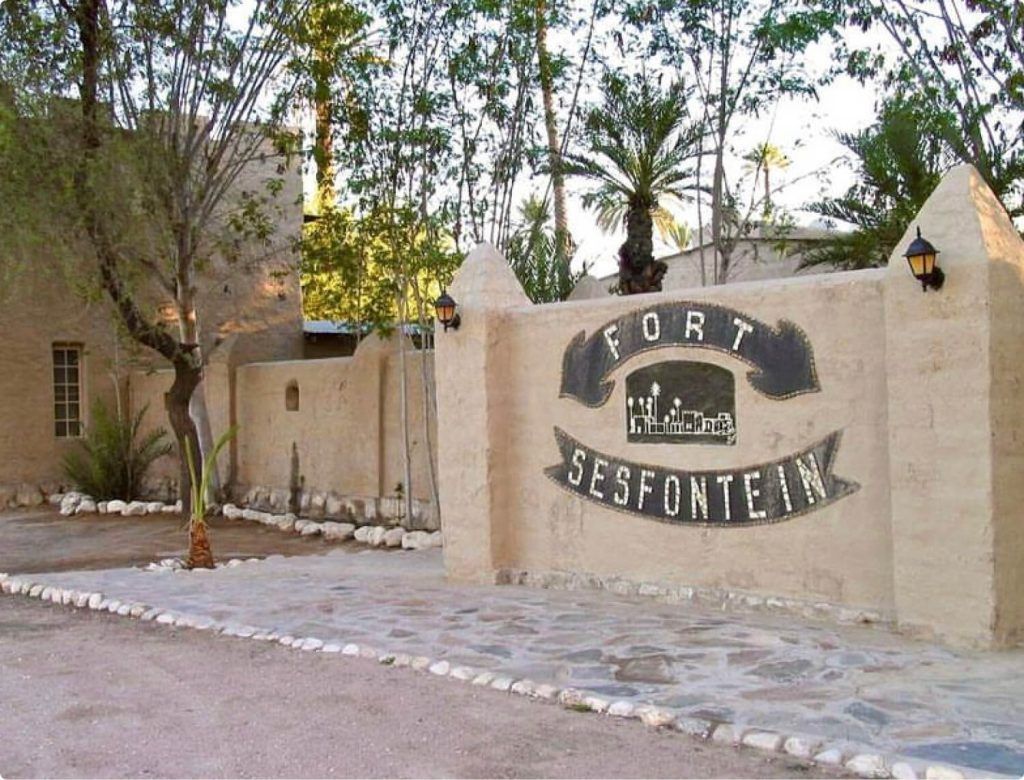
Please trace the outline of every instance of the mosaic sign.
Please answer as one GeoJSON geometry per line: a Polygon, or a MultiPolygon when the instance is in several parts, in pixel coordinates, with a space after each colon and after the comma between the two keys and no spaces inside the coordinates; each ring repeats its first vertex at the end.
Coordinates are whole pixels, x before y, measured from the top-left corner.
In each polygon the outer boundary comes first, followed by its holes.
{"type": "Polygon", "coordinates": [[[626,418],[627,441],[666,444],[686,444],[697,443],[730,445],[736,442],[735,410],[735,381],[732,372],[713,364],[687,361],[666,361],[636,370],[626,377],[626,418]]]}
{"type": "Polygon", "coordinates": [[[570,397],[590,407],[600,407],[608,400],[614,386],[608,375],[636,354],[664,347],[694,347],[725,352],[754,367],[747,377],[755,390],[772,399],[784,399],[820,390],[812,350],[805,333],[790,321],[780,320],[774,328],[754,318],[727,307],[686,302],[660,304],[632,312],[605,324],[587,338],[585,331],[580,331],[565,350],[563,361],[561,396],[570,397]]]}
{"type": "Polygon", "coordinates": [[[858,485],[832,475],[831,470],[841,437],[838,431],[800,452],[779,460],[738,469],[697,471],[672,469],[633,461],[597,451],[578,441],[557,427],[554,433],[563,461],[545,470],[546,475],[564,488],[588,500],[612,509],[671,523],[704,526],[749,526],[782,522],[812,510],[826,506],[858,489],[858,485]]]}
{"type": "MultiPolygon", "coordinates": [[[[778,523],[830,504],[860,489],[857,484],[831,474],[842,435],[838,430],[798,452],[773,461],[718,470],[681,469],[644,463],[593,449],[556,426],[554,433],[562,462],[544,469],[547,476],[567,491],[608,508],[673,524],[737,527],[778,523]]],[[[604,324],[588,337],[583,330],[568,344],[563,357],[561,395],[593,408],[604,406],[615,387],[610,375],[633,356],[664,347],[711,349],[726,353],[753,367],[745,377],[756,392],[776,401],[820,391],[812,347],[801,328],[782,319],[774,327],[728,307],[690,302],[661,303],[636,310],[604,324]]],[[[670,360],[642,367],[625,376],[625,440],[632,444],[667,444],[734,445],[737,439],[734,373],[725,368],[705,362],[670,360]]]]}

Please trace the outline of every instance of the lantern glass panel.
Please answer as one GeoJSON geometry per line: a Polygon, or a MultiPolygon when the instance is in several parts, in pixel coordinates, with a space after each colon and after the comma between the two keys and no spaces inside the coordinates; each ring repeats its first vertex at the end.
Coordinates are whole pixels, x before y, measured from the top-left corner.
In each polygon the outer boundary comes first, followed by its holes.
{"type": "Polygon", "coordinates": [[[455,305],[441,304],[436,307],[437,319],[443,324],[450,323],[454,316],[455,305]]]}
{"type": "Polygon", "coordinates": [[[922,254],[918,254],[916,255],[911,255],[907,257],[909,263],[914,277],[920,279],[926,272],[926,255],[922,254]]]}

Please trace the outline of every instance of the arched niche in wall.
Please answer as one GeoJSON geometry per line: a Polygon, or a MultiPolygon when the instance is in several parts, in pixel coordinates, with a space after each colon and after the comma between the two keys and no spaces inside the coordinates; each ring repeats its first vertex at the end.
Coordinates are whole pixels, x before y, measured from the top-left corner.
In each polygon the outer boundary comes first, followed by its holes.
{"type": "Polygon", "coordinates": [[[300,405],[300,392],[297,380],[290,380],[286,386],[285,393],[285,405],[286,411],[299,411],[300,405]]]}

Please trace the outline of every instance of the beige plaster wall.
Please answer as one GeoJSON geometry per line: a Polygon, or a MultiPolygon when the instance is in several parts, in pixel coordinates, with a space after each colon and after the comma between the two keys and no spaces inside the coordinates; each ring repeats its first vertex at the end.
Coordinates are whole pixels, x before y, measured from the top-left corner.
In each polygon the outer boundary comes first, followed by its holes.
{"type": "Polygon", "coordinates": [[[898,251],[891,257],[886,290],[890,424],[889,428],[897,607],[904,629],[961,643],[980,643],[987,637],[997,644],[1019,642],[1024,628],[1024,486],[1020,483],[1024,457],[1024,414],[1020,393],[1024,355],[1024,247],[1001,207],[973,168],[962,166],[949,173],[921,211],[900,246],[908,244],[916,227],[942,251],[938,258],[947,278],[941,291],[921,294],[898,251]]]}
{"type": "MultiPolygon", "coordinates": [[[[229,370],[230,357],[207,366],[206,378],[211,424],[215,438],[234,422],[239,429],[232,448],[222,453],[219,463],[221,476],[239,491],[254,487],[288,490],[291,481],[293,444],[297,451],[303,488],[308,491],[332,491],[345,496],[382,497],[397,496],[396,485],[405,484],[403,431],[401,423],[400,368],[397,339],[365,338],[353,357],[312,360],[290,360],[245,364],[229,370]],[[286,391],[293,382],[299,390],[299,410],[286,409],[286,391]]],[[[423,354],[405,339],[412,484],[412,497],[425,503],[431,500],[427,431],[424,427],[423,354]]],[[[151,405],[146,426],[164,425],[163,398],[174,378],[170,370],[136,372],[130,379],[133,408],[151,405]]],[[[177,479],[177,461],[166,457],[155,465],[154,477],[177,479]]],[[[433,382],[433,357],[429,351],[425,357],[428,382],[433,382]]],[[[431,416],[430,438],[436,443],[436,424],[431,416]]]]}
{"type": "Polygon", "coordinates": [[[103,303],[85,303],[59,279],[37,274],[19,277],[0,307],[0,399],[0,486],[24,482],[34,485],[65,482],[61,467],[62,456],[77,446],[76,439],[55,437],[52,347],[57,341],[81,344],[84,348],[82,419],[88,424],[92,402],[99,399],[112,407],[115,401],[115,385],[113,377],[115,332],[103,303]]]}
{"type": "MultiPolygon", "coordinates": [[[[772,285],[741,285],[709,290],[508,309],[488,342],[495,388],[487,401],[502,456],[492,473],[493,569],[580,571],[644,581],[750,591],[892,612],[892,570],[885,429],[884,325],[881,272],[833,275],[814,282],[792,280],[772,285]],[[844,433],[834,473],[861,484],[861,490],[826,508],[780,524],[748,528],[704,528],[675,526],[615,511],[577,498],[544,476],[544,469],[561,462],[553,432],[556,425],[594,449],[639,462],[674,468],[724,469],[762,463],[789,455],[838,430],[844,433]],[[813,344],[822,392],[779,401],[757,394],[746,380],[747,365],[714,350],[668,347],[638,355],[612,374],[615,389],[605,405],[594,410],[559,394],[563,351],[581,328],[588,334],[622,313],[668,301],[720,302],[771,324],[784,317],[803,327],[813,344]],[[738,442],[733,448],[708,445],[672,446],[626,442],[624,377],[638,367],[672,358],[702,360],[735,371],[738,442]]],[[[459,533],[448,534],[453,525],[479,523],[471,517],[479,505],[453,506],[456,495],[477,493],[458,470],[442,466],[442,505],[451,575],[462,580],[492,576],[470,555],[460,564],[459,533]]],[[[479,454],[473,427],[451,431],[473,401],[464,397],[452,405],[441,400],[442,452],[466,448],[467,459],[479,454]]],[[[458,332],[439,338],[440,399],[447,398],[450,372],[460,373],[447,349],[458,349],[469,319],[468,311],[458,332]]]]}
{"type": "Polygon", "coordinates": [[[447,572],[455,580],[485,582],[526,572],[528,582],[640,582],[726,594],[746,594],[867,613],[892,621],[904,631],[957,644],[991,647],[1019,644],[1024,636],[1024,408],[1024,246],[1001,207],[971,167],[960,167],[948,174],[914,222],[939,249],[947,280],[942,290],[923,293],[901,254],[912,233],[903,238],[888,268],[530,307],[500,255],[487,245],[471,253],[450,288],[462,311],[462,327],[437,336],[441,500],[447,572]],[[680,470],[744,470],[800,452],[834,431],[843,432],[833,475],[859,484],[859,490],[826,506],[775,524],[746,527],[700,527],[664,523],[586,500],[546,477],[544,469],[564,463],[553,434],[556,425],[589,448],[630,462],[680,470]],[[560,394],[564,350],[582,330],[588,337],[617,317],[655,305],[724,305],[771,325],[786,319],[803,329],[812,346],[821,391],[777,401],[755,392],[746,378],[750,367],[723,352],[674,345],[638,353],[611,373],[615,386],[606,403],[593,409],[560,394]],[[701,360],[734,372],[738,436],[735,446],[646,444],[627,442],[624,378],[636,368],[673,358],[701,360]],[[466,376],[482,378],[470,388],[466,376]]]}
{"type": "MultiPolygon", "coordinates": [[[[372,337],[364,340],[353,357],[249,364],[239,368],[237,378],[237,402],[239,431],[239,462],[237,483],[241,486],[289,487],[293,443],[298,450],[300,473],[306,490],[333,491],[352,496],[395,496],[398,483],[405,485],[400,402],[399,359],[396,341],[372,337]],[[298,384],[300,400],[298,412],[285,410],[285,392],[290,381],[298,384]]],[[[420,376],[421,353],[405,341],[413,498],[430,499],[426,436],[423,424],[423,385],[420,376]]],[[[433,372],[428,356],[428,377],[433,372]]]]}

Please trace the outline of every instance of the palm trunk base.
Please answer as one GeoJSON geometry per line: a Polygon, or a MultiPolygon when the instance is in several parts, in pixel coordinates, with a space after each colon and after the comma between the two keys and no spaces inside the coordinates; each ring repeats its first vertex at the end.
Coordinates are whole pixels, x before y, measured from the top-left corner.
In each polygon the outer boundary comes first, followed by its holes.
{"type": "Polygon", "coordinates": [[[189,537],[189,550],[186,565],[187,569],[195,569],[200,568],[211,569],[216,568],[210,544],[205,521],[196,522],[194,518],[190,524],[189,537]]]}

